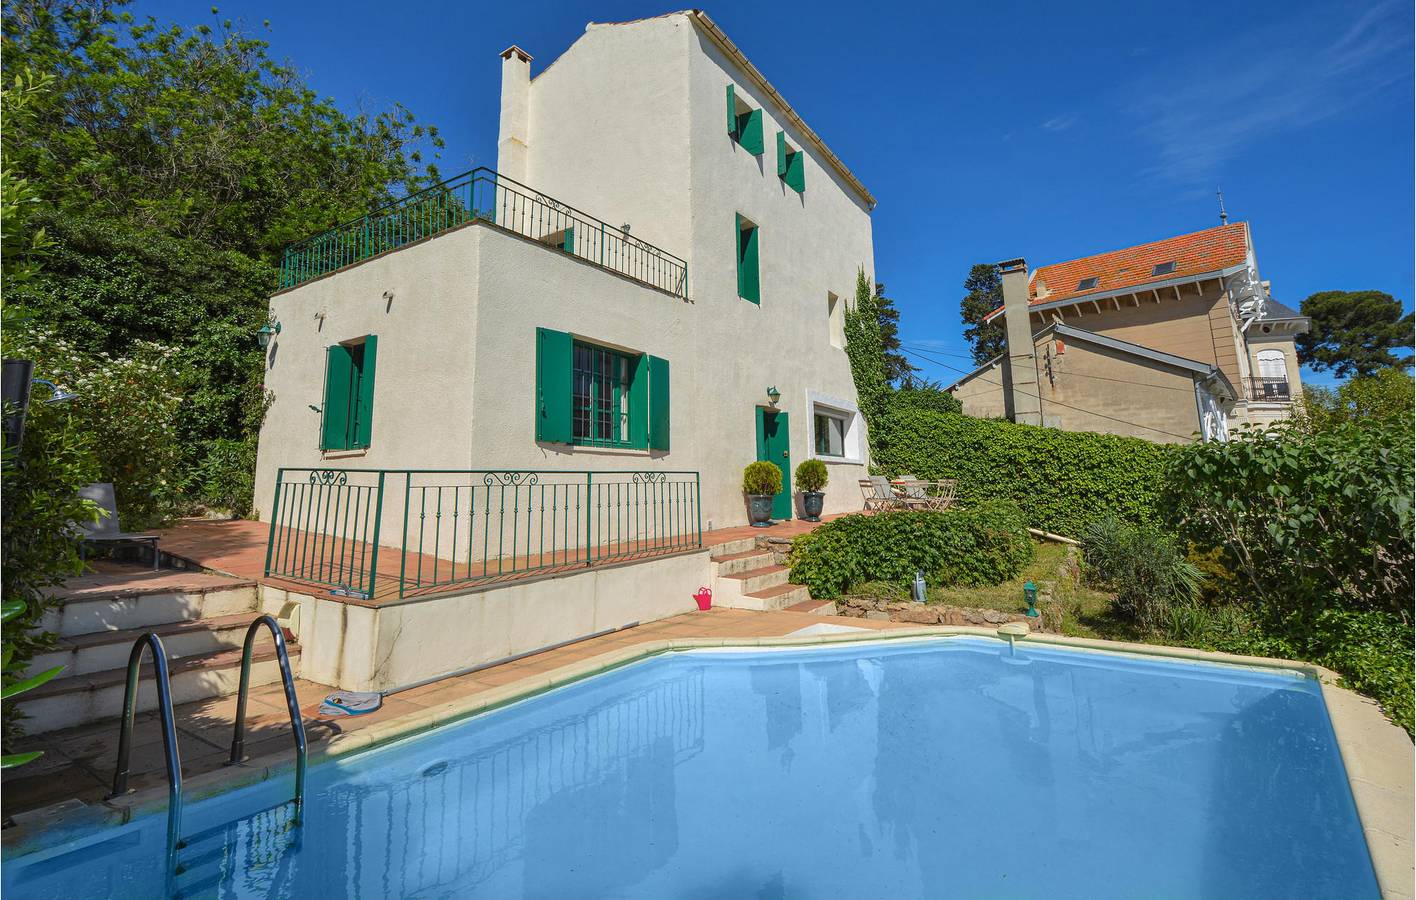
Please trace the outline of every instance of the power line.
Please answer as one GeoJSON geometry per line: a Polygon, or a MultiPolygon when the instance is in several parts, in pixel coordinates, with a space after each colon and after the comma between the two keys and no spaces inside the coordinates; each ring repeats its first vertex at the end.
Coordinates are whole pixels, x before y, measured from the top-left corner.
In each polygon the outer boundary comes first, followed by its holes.
{"type": "MultiPolygon", "coordinates": [[[[1130,426],[1147,430],[1189,442],[1193,436],[1183,436],[1157,428],[1123,419],[1096,411],[1050,399],[1044,402],[1065,408],[1071,409],[1130,426]]],[[[936,365],[959,372],[966,375],[973,374],[972,370],[966,370],[935,359],[931,359],[925,354],[916,350],[904,350],[909,354],[923,359],[936,365]]],[[[993,380],[978,376],[981,381],[988,384],[994,385],[1006,390],[1002,382],[993,380]]]]}

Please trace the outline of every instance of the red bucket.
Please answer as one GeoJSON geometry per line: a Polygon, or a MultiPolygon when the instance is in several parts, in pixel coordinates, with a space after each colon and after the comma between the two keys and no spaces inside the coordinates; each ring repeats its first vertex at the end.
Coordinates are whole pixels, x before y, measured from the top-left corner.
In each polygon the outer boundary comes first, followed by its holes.
{"type": "Polygon", "coordinates": [[[707,587],[703,585],[693,596],[697,603],[700,611],[707,611],[711,608],[712,598],[712,591],[707,587]]]}

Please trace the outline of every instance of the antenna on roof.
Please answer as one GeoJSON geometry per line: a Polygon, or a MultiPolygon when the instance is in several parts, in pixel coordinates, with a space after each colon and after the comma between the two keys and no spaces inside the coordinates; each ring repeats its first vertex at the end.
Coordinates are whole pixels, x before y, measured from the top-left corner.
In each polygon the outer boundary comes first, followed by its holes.
{"type": "Polygon", "coordinates": [[[1227,225],[1228,216],[1224,204],[1222,189],[1217,188],[1216,192],[1219,202],[1221,226],[1227,225]]]}

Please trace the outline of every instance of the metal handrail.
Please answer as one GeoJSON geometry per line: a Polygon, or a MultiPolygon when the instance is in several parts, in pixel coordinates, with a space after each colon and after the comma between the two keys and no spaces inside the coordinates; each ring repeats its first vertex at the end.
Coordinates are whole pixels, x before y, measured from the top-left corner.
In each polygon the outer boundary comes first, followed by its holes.
{"type": "Polygon", "coordinates": [[[273,636],[295,743],[296,754],[295,823],[299,824],[302,816],[307,764],[307,743],[282,630],[277,621],[266,613],[253,621],[247,631],[243,646],[240,681],[231,754],[227,765],[239,765],[244,758],[245,722],[254,639],[261,626],[266,626],[273,636]]]}
{"type": "Polygon", "coordinates": [[[154,632],[146,632],[135,641],[128,663],[117,763],[111,800],[127,794],[133,729],[135,721],[139,669],[144,649],[151,649],[155,671],[159,711],[162,727],[169,788],[169,802],[167,838],[169,873],[173,870],[174,855],[179,843],[182,806],[181,768],[165,649],[159,637],[154,632]]]}

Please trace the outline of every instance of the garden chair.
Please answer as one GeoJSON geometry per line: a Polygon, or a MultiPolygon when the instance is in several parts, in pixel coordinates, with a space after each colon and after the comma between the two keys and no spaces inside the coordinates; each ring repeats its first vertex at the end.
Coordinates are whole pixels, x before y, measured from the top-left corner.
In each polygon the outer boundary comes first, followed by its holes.
{"type": "Polygon", "coordinates": [[[932,510],[937,508],[934,498],[930,496],[927,489],[932,483],[917,479],[912,475],[904,475],[890,483],[898,491],[899,502],[904,508],[932,510]]]}
{"type": "Polygon", "coordinates": [[[81,559],[85,545],[89,543],[119,544],[124,543],[145,543],[151,546],[154,572],[158,569],[159,555],[157,544],[160,538],[154,534],[127,533],[121,530],[112,483],[94,483],[79,489],[79,496],[95,503],[101,511],[101,516],[97,523],[78,523],[81,537],[81,559]]]}
{"type": "Polygon", "coordinates": [[[880,511],[895,508],[898,504],[898,498],[890,487],[888,481],[881,476],[874,476],[867,479],[860,479],[859,483],[863,497],[865,511],[880,511]]]}
{"type": "Polygon", "coordinates": [[[904,475],[893,483],[900,489],[905,501],[919,507],[939,511],[947,509],[953,505],[956,485],[956,479],[948,479],[937,481],[928,481],[916,479],[911,475],[904,475]]]}

